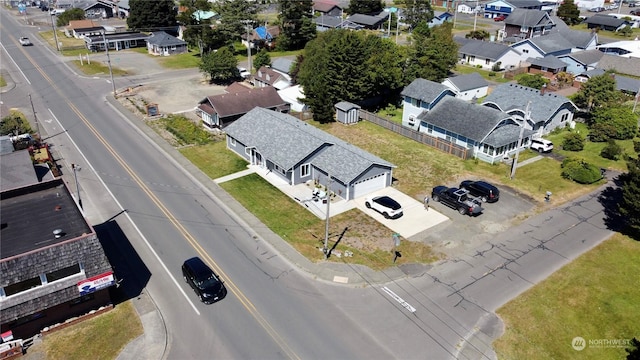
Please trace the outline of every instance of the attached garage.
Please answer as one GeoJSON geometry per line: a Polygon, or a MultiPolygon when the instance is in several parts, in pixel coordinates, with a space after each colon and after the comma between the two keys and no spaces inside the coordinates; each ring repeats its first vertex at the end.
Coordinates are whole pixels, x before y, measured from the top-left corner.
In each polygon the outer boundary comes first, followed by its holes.
{"type": "Polygon", "coordinates": [[[364,196],[372,192],[385,188],[387,184],[387,177],[388,173],[385,172],[377,175],[357,182],[353,184],[353,195],[351,198],[353,199],[364,196]]]}

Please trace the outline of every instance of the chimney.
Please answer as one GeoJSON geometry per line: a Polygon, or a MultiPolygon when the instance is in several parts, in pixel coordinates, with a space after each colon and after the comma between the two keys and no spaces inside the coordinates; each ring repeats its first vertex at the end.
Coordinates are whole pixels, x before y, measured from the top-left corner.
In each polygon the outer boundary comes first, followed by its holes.
{"type": "Polygon", "coordinates": [[[544,84],[541,89],[540,91],[540,95],[542,96],[546,93],[545,92],[547,86],[548,85],[544,84]]]}

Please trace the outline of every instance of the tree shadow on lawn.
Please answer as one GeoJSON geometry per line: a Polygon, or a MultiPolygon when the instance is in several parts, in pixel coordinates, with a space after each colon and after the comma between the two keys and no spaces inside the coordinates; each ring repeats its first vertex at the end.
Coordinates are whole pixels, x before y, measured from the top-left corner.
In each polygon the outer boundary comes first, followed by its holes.
{"type": "Polygon", "coordinates": [[[623,197],[622,190],[622,181],[621,177],[625,174],[620,174],[613,179],[614,186],[609,186],[600,193],[598,200],[604,207],[605,220],[605,224],[609,230],[621,233],[630,237],[637,241],[640,240],[640,234],[639,234],[628,226],[628,223],[625,217],[621,215],[618,209],[618,205],[621,201],[623,197]]]}

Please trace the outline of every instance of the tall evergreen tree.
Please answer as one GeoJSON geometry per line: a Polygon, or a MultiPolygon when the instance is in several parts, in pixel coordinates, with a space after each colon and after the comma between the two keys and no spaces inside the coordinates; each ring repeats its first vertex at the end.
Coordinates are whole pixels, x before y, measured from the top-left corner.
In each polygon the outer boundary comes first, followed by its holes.
{"type": "Polygon", "coordinates": [[[591,109],[607,105],[616,101],[617,97],[616,82],[611,73],[606,73],[604,74],[592,77],[585,83],[581,87],[579,91],[573,96],[574,103],[579,107],[590,111],[591,109]]]}
{"type": "Polygon", "coordinates": [[[230,41],[239,40],[241,36],[247,32],[247,26],[252,26],[258,22],[257,15],[258,9],[257,2],[242,0],[219,0],[212,5],[214,9],[220,16],[220,22],[216,28],[230,41]]]}
{"type": "Polygon", "coordinates": [[[413,41],[409,48],[407,67],[405,73],[405,83],[409,83],[417,78],[422,78],[436,82],[440,82],[448,76],[450,70],[455,67],[458,60],[458,46],[453,39],[452,32],[452,23],[446,23],[429,29],[425,22],[421,22],[413,32],[413,41]]]}
{"type": "Polygon", "coordinates": [[[278,4],[279,8],[279,18],[282,30],[278,38],[277,43],[278,48],[285,50],[296,50],[304,48],[307,42],[316,37],[316,26],[312,19],[312,14],[313,0],[300,0],[296,1],[286,0],[279,0],[278,4]]]}
{"type": "Polygon", "coordinates": [[[177,19],[181,25],[185,27],[183,34],[183,38],[190,46],[199,48],[201,56],[206,51],[212,50],[205,45],[207,37],[212,34],[207,31],[211,26],[210,20],[206,19],[201,19],[197,14],[201,11],[207,11],[211,9],[210,3],[206,0],[181,0],[179,4],[180,4],[184,11],[177,15],[177,19]]]}
{"type": "Polygon", "coordinates": [[[575,25],[581,23],[580,15],[580,11],[578,7],[573,0],[564,0],[558,7],[557,16],[562,20],[568,25],[575,25]]]}
{"type": "Polygon", "coordinates": [[[130,12],[127,20],[127,24],[129,28],[141,31],[174,31],[177,24],[176,19],[176,8],[175,3],[171,0],[129,0],[130,12]]]}
{"type": "Polygon", "coordinates": [[[620,176],[621,181],[622,197],[618,205],[618,209],[623,219],[626,219],[630,232],[635,239],[640,239],[640,213],[637,208],[640,201],[640,160],[636,158],[630,158],[627,163],[628,172],[620,176]]]}
{"type": "Polygon", "coordinates": [[[433,18],[434,14],[429,0],[405,0],[406,7],[404,15],[405,19],[404,21],[412,28],[414,28],[421,22],[429,23],[433,18]]]}
{"type": "Polygon", "coordinates": [[[384,4],[382,0],[350,0],[349,5],[346,11],[349,14],[377,14],[381,12],[384,8],[384,4]]]}
{"type": "Polygon", "coordinates": [[[257,72],[262,66],[270,66],[271,64],[271,59],[269,54],[266,49],[262,48],[255,57],[253,61],[253,66],[257,72]]]}

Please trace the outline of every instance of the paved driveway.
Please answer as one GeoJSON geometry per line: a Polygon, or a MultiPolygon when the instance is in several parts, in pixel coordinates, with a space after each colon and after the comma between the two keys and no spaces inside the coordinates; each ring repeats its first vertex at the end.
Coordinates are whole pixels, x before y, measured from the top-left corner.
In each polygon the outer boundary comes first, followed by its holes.
{"type": "Polygon", "coordinates": [[[391,187],[386,188],[372,193],[365,197],[361,197],[354,200],[356,207],[403,237],[407,239],[430,228],[448,220],[447,216],[444,215],[432,208],[428,210],[425,209],[423,203],[391,187]],[[403,216],[397,219],[385,219],[384,216],[372,209],[367,209],[365,205],[365,199],[368,197],[382,196],[384,195],[389,196],[400,203],[403,209],[403,216]]]}

